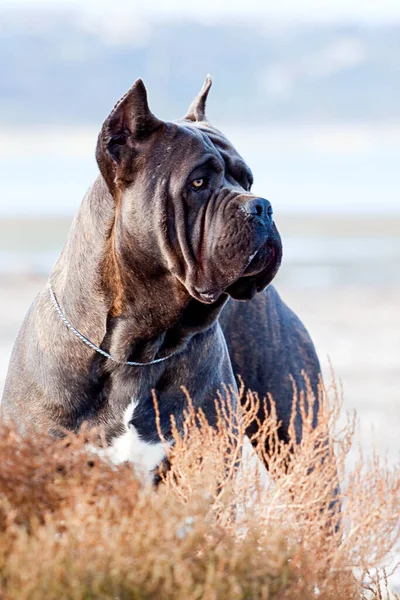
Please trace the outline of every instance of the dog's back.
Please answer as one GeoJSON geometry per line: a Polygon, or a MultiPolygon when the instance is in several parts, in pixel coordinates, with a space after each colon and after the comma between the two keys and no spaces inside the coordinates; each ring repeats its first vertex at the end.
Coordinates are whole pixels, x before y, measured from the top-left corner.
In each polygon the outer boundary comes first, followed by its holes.
{"type": "MultiPolygon", "coordinates": [[[[320,367],[314,346],[309,335],[300,320],[284,303],[274,287],[272,285],[249,302],[229,300],[220,317],[220,321],[227,343],[234,374],[242,379],[247,389],[257,392],[261,400],[270,393],[277,406],[278,419],[282,422],[281,434],[285,438],[292,410],[294,385],[298,392],[306,388],[306,380],[308,379],[316,397],[320,371],[320,367]]],[[[300,418],[297,425],[300,427],[300,418]]]]}

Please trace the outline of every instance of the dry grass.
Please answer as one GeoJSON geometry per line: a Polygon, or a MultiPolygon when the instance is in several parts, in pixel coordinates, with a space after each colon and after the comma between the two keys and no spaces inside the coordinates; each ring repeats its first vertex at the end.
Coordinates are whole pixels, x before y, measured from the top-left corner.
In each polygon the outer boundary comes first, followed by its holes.
{"type": "Polygon", "coordinates": [[[256,413],[258,399],[248,394],[248,406],[234,435],[226,424],[233,416],[221,413],[218,431],[211,429],[200,415],[195,416],[189,402],[185,429],[180,436],[175,430],[175,445],[169,452],[173,468],[162,476],[164,483],[156,490],[139,482],[130,466],[114,467],[84,449],[84,434],[78,437],[70,436],[62,441],[21,439],[13,430],[3,428],[0,438],[0,599],[34,600],[223,599],[337,599],[386,598],[391,594],[385,587],[385,572],[379,569],[389,564],[390,554],[399,536],[400,490],[399,472],[374,458],[370,461],[360,460],[350,473],[343,470],[352,439],[355,421],[349,417],[339,429],[340,404],[335,387],[329,404],[323,401],[317,429],[313,429],[302,398],[297,399],[305,422],[302,443],[296,444],[293,429],[291,443],[285,446],[278,440],[276,416],[272,413],[257,437],[259,455],[267,442],[271,453],[265,456],[271,476],[266,476],[264,468],[251,452],[241,453],[248,414],[256,413]],[[333,508],[330,500],[339,479],[344,499],[341,515],[333,508]],[[202,425],[194,428],[195,419],[202,425]]]}

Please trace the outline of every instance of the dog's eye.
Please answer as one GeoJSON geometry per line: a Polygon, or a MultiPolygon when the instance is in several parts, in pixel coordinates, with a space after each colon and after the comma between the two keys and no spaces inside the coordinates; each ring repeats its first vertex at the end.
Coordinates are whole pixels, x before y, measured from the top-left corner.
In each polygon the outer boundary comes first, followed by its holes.
{"type": "Polygon", "coordinates": [[[207,187],[208,183],[208,178],[200,178],[193,180],[190,185],[193,191],[199,191],[207,187]]]}

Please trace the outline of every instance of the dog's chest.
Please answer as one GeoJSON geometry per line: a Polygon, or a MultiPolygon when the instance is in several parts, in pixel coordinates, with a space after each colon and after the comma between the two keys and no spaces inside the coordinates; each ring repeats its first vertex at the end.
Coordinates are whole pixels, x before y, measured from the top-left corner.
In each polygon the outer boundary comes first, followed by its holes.
{"type": "Polygon", "coordinates": [[[158,466],[165,456],[165,448],[163,443],[146,441],[142,438],[136,428],[130,423],[139,401],[133,399],[126,408],[123,415],[123,424],[124,430],[122,434],[112,439],[111,443],[106,452],[109,459],[115,464],[120,464],[125,462],[129,462],[133,464],[135,469],[141,476],[149,477],[153,469],[158,466]]]}

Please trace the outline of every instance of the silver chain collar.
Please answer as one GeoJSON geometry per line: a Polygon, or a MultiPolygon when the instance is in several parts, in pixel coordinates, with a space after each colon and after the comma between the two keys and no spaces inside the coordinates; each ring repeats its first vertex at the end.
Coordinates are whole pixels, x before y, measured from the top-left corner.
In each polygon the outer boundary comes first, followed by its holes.
{"type": "Polygon", "coordinates": [[[64,323],[79,339],[93,350],[99,353],[110,360],[116,363],[121,365],[138,366],[147,366],[162,362],[168,359],[174,355],[169,355],[165,357],[157,359],[147,363],[140,363],[132,361],[128,361],[122,362],[116,359],[104,350],[98,347],[76,329],[68,320],[61,309],[51,285],[49,284],[50,297],[55,308],[57,312],[61,319],[64,323]]]}

